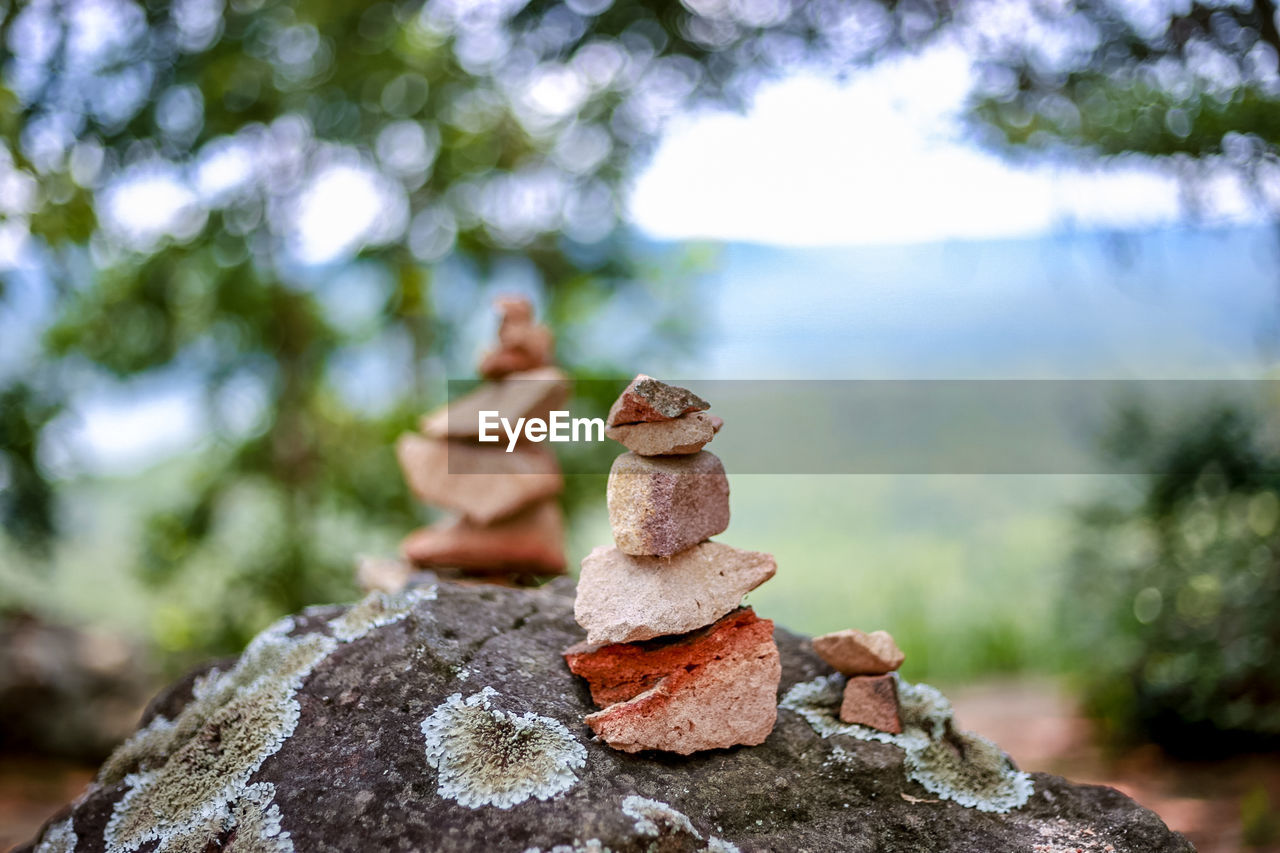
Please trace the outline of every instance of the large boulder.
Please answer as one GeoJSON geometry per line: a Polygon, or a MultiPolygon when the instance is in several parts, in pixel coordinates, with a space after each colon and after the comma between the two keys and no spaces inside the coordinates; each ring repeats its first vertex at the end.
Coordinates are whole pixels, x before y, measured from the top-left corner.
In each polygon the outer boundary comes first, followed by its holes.
{"type": "Polygon", "coordinates": [[[893,736],[839,723],[840,681],[799,636],[777,629],[783,671],[777,727],[764,744],[690,755],[620,753],[595,740],[581,718],[595,710],[586,683],[570,674],[560,653],[584,637],[572,618],[573,583],[564,578],[536,591],[442,584],[391,595],[376,592],[355,606],[312,608],[265,631],[235,663],[204,669],[168,689],[151,704],[137,733],[106,762],[90,791],[52,821],[28,850],[47,851],[511,851],[878,851],[1106,851],[1140,853],[1193,850],[1155,815],[1110,788],[1075,785],[1052,775],[1019,773],[994,745],[954,729],[945,699],[930,687],[900,682],[904,732],[893,736]]]}

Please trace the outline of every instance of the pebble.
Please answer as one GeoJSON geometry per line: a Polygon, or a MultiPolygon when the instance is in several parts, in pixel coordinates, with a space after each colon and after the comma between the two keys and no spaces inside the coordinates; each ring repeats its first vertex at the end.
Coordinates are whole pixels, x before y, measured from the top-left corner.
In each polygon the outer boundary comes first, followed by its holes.
{"type": "Polygon", "coordinates": [[[617,549],[634,556],[671,556],[726,530],[730,520],[728,479],[719,458],[705,450],[689,456],[648,457],[629,452],[616,457],[607,484],[607,503],[611,528],[617,549]]]}
{"type": "Polygon", "coordinates": [[[606,426],[611,427],[627,424],[670,420],[691,413],[708,409],[710,404],[686,389],[664,383],[644,374],[638,374],[612,405],[606,420],[606,426]]]}
{"type": "Polygon", "coordinates": [[[812,640],[814,651],[834,669],[847,676],[868,675],[880,675],[897,670],[903,662],[905,657],[890,634],[885,631],[876,631],[868,634],[856,629],[847,629],[817,637],[812,640]]]}
{"type": "Polygon", "coordinates": [[[475,573],[530,573],[547,575],[564,574],[566,566],[563,545],[564,528],[561,510],[555,501],[545,500],[488,526],[481,526],[464,518],[450,519],[413,532],[403,542],[401,548],[404,557],[415,565],[427,567],[452,567],[475,573]]]}
{"type": "Polygon", "coordinates": [[[396,442],[397,457],[410,488],[421,501],[457,511],[475,523],[488,524],[510,515],[535,502],[558,494],[563,486],[563,478],[553,454],[540,446],[522,443],[509,453],[503,447],[429,438],[413,433],[405,433],[396,442]]]}
{"type": "Polygon", "coordinates": [[[902,728],[899,713],[896,679],[892,674],[851,677],[846,685],[839,715],[842,722],[867,726],[890,734],[901,734],[902,728]]]}
{"type": "Polygon", "coordinates": [[[625,445],[631,451],[642,456],[685,455],[697,453],[712,439],[723,424],[723,420],[703,412],[695,412],[671,420],[622,425],[606,428],[606,436],[625,445]]]}

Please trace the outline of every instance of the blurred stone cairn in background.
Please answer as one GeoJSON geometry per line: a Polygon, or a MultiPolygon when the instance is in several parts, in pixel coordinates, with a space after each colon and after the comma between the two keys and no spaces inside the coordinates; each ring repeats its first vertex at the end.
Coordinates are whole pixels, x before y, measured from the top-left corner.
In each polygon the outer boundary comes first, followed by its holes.
{"type": "Polygon", "coordinates": [[[548,418],[550,411],[566,407],[570,385],[564,373],[553,365],[554,340],[550,329],[535,322],[531,303],[523,297],[501,297],[495,304],[501,315],[497,347],[484,356],[478,369],[486,383],[420,419],[420,433],[406,433],[397,441],[396,452],[409,488],[425,503],[452,511],[454,516],[415,531],[402,542],[403,561],[364,559],[358,567],[358,580],[366,590],[396,591],[411,581],[455,580],[529,586],[536,578],[565,574],[564,522],[556,496],[563,490],[563,477],[553,452],[523,440],[508,452],[506,436],[497,443],[480,443],[480,412],[493,410],[514,423],[519,418],[548,418]]]}
{"type": "Polygon", "coordinates": [[[574,616],[589,636],[563,653],[571,671],[587,679],[593,701],[603,709],[585,717],[585,722],[606,744],[623,751],[659,750],[687,754],[698,751],[763,743],[775,726],[781,668],[771,620],[759,619],[750,608],[739,606],[744,595],[772,577],[777,569],[773,556],[709,541],[729,524],[729,486],[723,465],[715,455],[702,449],[723,425],[720,419],[705,413],[708,403],[685,389],[668,385],[641,374],[628,385],[609,412],[606,434],[629,448],[612,466],[607,487],[608,509],[615,547],[597,547],[583,560],[574,616]]]}

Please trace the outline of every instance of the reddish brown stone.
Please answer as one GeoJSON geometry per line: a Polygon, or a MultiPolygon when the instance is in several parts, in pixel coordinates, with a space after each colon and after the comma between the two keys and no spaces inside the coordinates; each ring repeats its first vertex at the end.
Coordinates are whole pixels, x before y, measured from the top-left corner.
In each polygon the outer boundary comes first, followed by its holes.
{"type": "Polygon", "coordinates": [[[710,625],[686,634],[635,643],[616,643],[597,647],[584,642],[571,647],[563,653],[571,671],[587,680],[595,703],[602,707],[630,699],[666,679],[674,680],[670,687],[678,688],[680,681],[689,678],[697,668],[711,661],[759,644],[772,636],[773,622],[757,618],[752,609],[744,607],[731,612],[710,625]]]}
{"type": "Polygon", "coordinates": [[[553,496],[563,489],[563,479],[553,454],[539,446],[522,443],[509,454],[502,447],[428,438],[408,432],[397,441],[396,453],[411,490],[424,502],[458,511],[475,523],[488,524],[510,515],[535,502],[553,496]]]}
{"type": "Polygon", "coordinates": [[[499,346],[485,355],[479,366],[479,372],[485,379],[498,379],[517,372],[532,370],[552,363],[554,347],[554,337],[547,327],[533,322],[533,307],[527,298],[507,295],[496,300],[496,307],[502,315],[498,334],[499,346]]]}
{"type": "Polygon", "coordinates": [[[479,525],[465,519],[450,519],[409,534],[400,547],[405,559],[418,566],[451,566],[479,573],[519,573],[523,571],[543,575],[564,575],[564,523],[557,502],[541,501],[525,510],[489,525],[479,525]]]}
{"type": "Polygon", "coordinates": [[[678,638],[646,643],[609,645],[596,649],[579,645],[564,653],[571,670],[589,679],[594,701],[607,707],[586,717],[585,721],[608,745],[626,752],[657,750],[688,754],[703,750],[763,743],[776,723],[776,701],[781,669],[771,621],[758,619],[751,610],[741,608],[707,628],[678,638]]]}
{"type": "Polygon", "coordinates": [[[657,422],[673,419],[689,413],[708,409],[710,404],[686,389],[664,383],[640,373],[631,382],[611,407],[606,422],[608,427],[645,422],[657,422]]]}
{"type": "Polygon", "coordinates": [[[454,567],[472,572],[493,573],[512,573],[527,572],[546,575],[563,574],[566,566],[563,550],[563,521],[557,502],[546,500],[488,526],[479,525],[462,518],[447,520],[413,532],[402,543],[402,552],[409,561],[422,567],[454,567]]]}
{"type": "Polygon", "coordinates": [[[842,722],[862,725],[893,734],[901,734],[902,728],[900,720],[895,676],[887,674],[870,676],[854,676],[849,679],[845,689],[839,716],[842,722]]]}
{"type": "Polygon", "coordinates": [[[834,668],[845,675],[880,675],[899,669],[905,657],[889,633],[881,630],[867,634],[856,629],[847,629],[813,638],[813,646],[818,655],[834,668]]]}
{"type": "Polygon", "coordinates": [[[635,556],[672,556],[724,531],[730,522],[729,485],[722,463],[713,453],[702,451],[693,455],[660,457],[647,457],[632,453],[623,454],[613,461],[607,487],[607,504],[614,541],[621,552],[635,556]]]}
{"type": "MultiPolygon", "coordinates": [[[[480,434],[480,411],[497,411],[499,417],[507,418],[514,429],[518,418],[539,418],[546,420],[552,409],[564,409],[568,401],[569,383],[563,372],[552,366],[509,375],[503,380],[481,385],[475,390],[422,417],[420,424],[421,431],[429,437],[477,441],[480,434]]],[[[506,449],[509,439],[500,425],[487,430],[489,435],[499,437],[492,445],[506,449]]]]}

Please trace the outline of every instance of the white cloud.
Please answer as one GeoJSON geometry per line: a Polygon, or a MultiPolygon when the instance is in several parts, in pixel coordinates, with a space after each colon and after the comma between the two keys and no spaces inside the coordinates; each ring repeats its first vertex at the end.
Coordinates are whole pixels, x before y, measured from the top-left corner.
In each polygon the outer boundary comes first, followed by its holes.
{"type": "MultiPolygon", "coordinates": [[[[706,113],[674,119],[649,168],[640,177],[630,200],[630,217],[644,231],[661,238],[712,238],[789,245],[885,244],[1039,235],[1067,223],[1084,226],[1143,227],[1176,221],[1183,213],[1174,177],[1135,165],[1088,172],[1043,166],[1020,168],[980,149],[965,138],[959,117],[972,77],[969,61],[959,49],[944,45],[917,56],[882,64],[841,83],[813,76],[797,76],[763,87],[746,114],[706,113]]],[[[1233,181],[1216,180],[1208,213],[1222,220],[1251,219],[1249,205],[1233,181]]]]}

